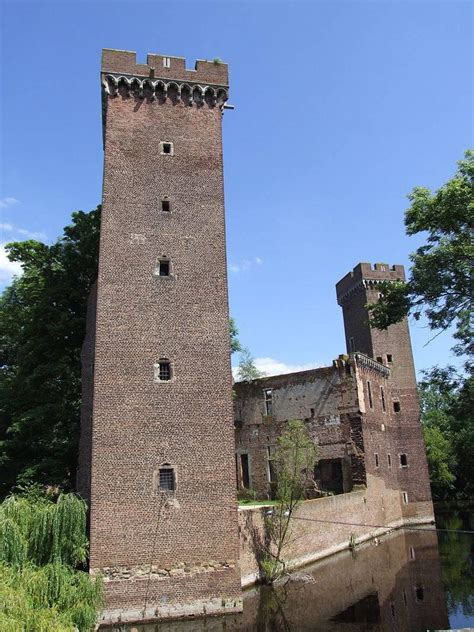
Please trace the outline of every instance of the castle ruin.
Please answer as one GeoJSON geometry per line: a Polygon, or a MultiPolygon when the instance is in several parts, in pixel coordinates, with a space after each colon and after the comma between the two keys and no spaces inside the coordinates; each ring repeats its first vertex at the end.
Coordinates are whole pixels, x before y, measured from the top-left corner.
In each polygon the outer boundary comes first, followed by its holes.
{"type": "Polygon", "coordinates": [[[316,487],[325,497],[303,503],[300,517],[319,517],[320,524],[299,523],[297,543],[289,553],[295,566],[346,547],[353,534],[361,540],[408,523],[430,522],[433,514],[407,321],[381,332],[370,328],[365,304],[376,301],[380,281],[404,279],[402,266],[360,264],[337,284],[337,299],[343,310],[348,351],[329,367],[237,384],[233,418],[223,194],[222,116],[228,97],[228,66],[220,62],[197,61],[194,71],[186,69],[182,58],[148,54],[147,64],[138,64],[134,52],[104,49],[101,73],[103,105],[104,171],[99,276],[89,304],[87,333],[83,349],[83,394],[78,489],[89,504],[90,572],[104,574],[107,600],[101,622],[150,620],[241,611],[241,587],[256,579],[256,561],[249,542],[248,523],[261,524],[260,510],[237,508],[236,488],[252,488],[262,497],[272,497],[272,451],[287,419],[303,419],[320,449],[320,461],[314,472],[316,487]]]}

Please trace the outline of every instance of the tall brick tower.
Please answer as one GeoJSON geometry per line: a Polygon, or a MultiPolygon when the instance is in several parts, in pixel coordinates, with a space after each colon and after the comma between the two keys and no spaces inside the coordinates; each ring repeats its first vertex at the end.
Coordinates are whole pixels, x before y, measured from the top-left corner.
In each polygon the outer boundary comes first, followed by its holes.
{"type": "MultiPolygon", "coordinates": [[[[407,318],[383,331],[371,327],[366,305],[379,301],[380,283],[387,281],[405,281],[404,266],[398,265],[360,263],[337,284],[336,288],[338,303],[342,306],[347,349],[348,353],[361,352],[391,369],[387,381],[387,392],[383,393],[383,386],[376,392],[371,392],[369,398],[373,407],[368,416],[372,420],[371,441],[375,451],[378,444],[390,452],[390,475],[387,480],[394,480],[403,494],[402,510],[404,519],[430,517],[433,513],[425,449],[420,422],[420,414],[413,357],[407,318]],[[377,410],[376,401],[381,404],[377,410]]],[[[382,466],[377,464],[377,474],[381,476],[382,466]]],[[[380,449],[380,460],[387,458],[380,449]]]]}
{"type": "Polygon", "coordinates": [[[84,354],[85,385],[78,487],[90,502],[90,572],[103,572],[106,582],[106,608],[103,621],[125,621],[241,610],[230,359],[223,188],[222,113],[228,94],[228,68],[221,62],[198,61],[194,70],[186,70],[184,58],[148,55],[147,64],[137,64],[135,52],[105,49],[102,58],[103,118],[105,157],[101,237],[96,313],[92,304],[84,354]]]}

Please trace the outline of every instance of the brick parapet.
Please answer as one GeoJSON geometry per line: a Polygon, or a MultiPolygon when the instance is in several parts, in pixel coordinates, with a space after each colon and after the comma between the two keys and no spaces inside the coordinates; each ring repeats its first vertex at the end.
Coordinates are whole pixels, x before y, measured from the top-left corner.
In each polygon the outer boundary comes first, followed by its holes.
{"type": "Polygon", "coordinates": [[[353,294],[368,287],[374,287],[378,284],[388,281],[405,281],[405,275],[404,266],[400,265],[391,265],[384,263],[378,263],[374,264],[366,263],[359,263],[354,269],[342,278],[336,285],[336,291],[338,304],[341,305],[353,294]]]}
{"type": "Polygon", "coordinates": [[[147,54],[147,64],[137,63],[136,52],[113,49],[103,49],[101,68],[102,74],[114,73],[146,78],[161,78],[167,81],[176,80],[194,83],[206,83],[225,87],[229,86],[228,73],[228,65],[220,60],[211,61],[205,60],[196,60],[194,69],[187,69],[185,59],[181,57],[153,54],[147,54]],[[165,60],[169,60],[169,68],[165,64],[165,60]]]}

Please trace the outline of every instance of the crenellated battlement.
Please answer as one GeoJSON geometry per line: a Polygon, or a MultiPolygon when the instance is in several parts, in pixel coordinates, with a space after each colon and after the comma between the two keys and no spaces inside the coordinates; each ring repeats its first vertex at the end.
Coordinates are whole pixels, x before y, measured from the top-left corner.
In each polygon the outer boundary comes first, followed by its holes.
{"type": "Polygon", "coordinates": [[[341,305],[346,298],[355,292],[361,289],[370,287],[386,281],[405,281],[405,273],[403,265],[390,265],[386,263],[376,263],[372,265],[371,263],[361,262],[350,272],[343,277],[336,285],[336,291],[338,304],[341,305]]]}
{"type": "Polygon", "coordinates": [[[198,107],[206,104],[211,107],[217,106],[222,110],[228,98],[228,65],[219,61],[213,62],[198,60],[193,71],[185,68],[185,58],[148,54],[146,64],[136,64],[136,52],[104,49],[102,57],[102,84],[105,95],[114,96],[120,94],[125,97],[133,96],[140,99],[157,100],[162,103],[168,99],[175,103],[180,102],[191,107],[195,103],[198,107]]]}
{"type": "Polygon", "coordinates": [[[117,74],[133,76],[139,78],[160,78],[166,82],[171,80],[213,85],[217,86],[228,87],[228,65],[219,61],[196,60],[194,69],[186,69],[185,58],[160,55],[156,54],[147,54],[147,64],[137,63],[136,52],[111,49],[103,49],[102,55],[101,72],[105,74],[117,74]]]}
{"type": "Polygon", "coordinates": [[[222,111],[228,99],[228,65],[218,61],[196,61],[194,70],[186,69],[184,58],[151,54],[147,55],[147,64],[137,64],[136,52],[111,49],[103,49],[101,68],[103,128],[105,129],[108,98],[120,95],[124,98],[133,98],[150,102],[161,103],[169,102],[191,107],[195,105],[198,108],[206,106],[222,111]]]}

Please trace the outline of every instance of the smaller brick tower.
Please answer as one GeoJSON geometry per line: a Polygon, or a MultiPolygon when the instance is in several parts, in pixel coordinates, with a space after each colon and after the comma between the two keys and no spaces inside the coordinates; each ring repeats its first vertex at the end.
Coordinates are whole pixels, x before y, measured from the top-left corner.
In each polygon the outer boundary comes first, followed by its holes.
{"type": "Polygon", "coordinates": [[[383,331],[371,327],[366,305],[378,302],[381,283],[387,281],[405,281],[404,266],[398,265],[360,263],[336,284],[338,304],[342,306],[347,349],[349,353],[361,352],[389,368],[386,391],[378,385],[376,393],[373,388],[368,398],[372,401],[382,400],[378,413],[374,403],[374,424],[383,429],[384,458],[386,449],[391,451],[391,474],[402,493],[402,510],[404,519],[430,518],[433,514],[425,447],[421,430],[415,370],[407,318],[383,331]]]}

